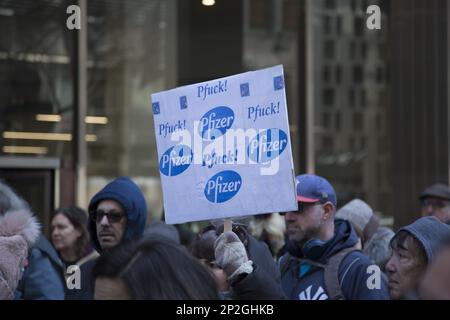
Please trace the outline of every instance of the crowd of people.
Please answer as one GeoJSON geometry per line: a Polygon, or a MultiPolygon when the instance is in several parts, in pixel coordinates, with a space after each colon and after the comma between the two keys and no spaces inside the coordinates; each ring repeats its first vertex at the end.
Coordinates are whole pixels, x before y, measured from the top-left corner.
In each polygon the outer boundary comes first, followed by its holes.
{"type": "Polygon", "coordinates": [[[344,300],[450,299],[450,278],[447,271],[450,266],[450,188],[443,184],[436,184],[426,188],[419,198],[421,205],[421,217],[396,231],[380,225],[380,218],[367,203],[360,199],[354,199],[339,208],[335,189],[325,178],[311,174],[303,174],[296,177],[297,211],[268,214],[254,217],[248,221],[235,221],[229,231],[221,221],[212,221],[186,243],[181,240],[180,229],[160,221],[147,222],[147,206],[142,191],[130,178],[120,177],[109,183],[92,198],[86,211],[74,205],[56,209],[51,220],[51,232],[48,240],[41,231],[40,223],[26,202],[5,183],[0,181],[0,299],[61,300],[121,299],[126,300],[156,299],[203,300],[217,299],[232,300],[243,299],[344,300]]]}

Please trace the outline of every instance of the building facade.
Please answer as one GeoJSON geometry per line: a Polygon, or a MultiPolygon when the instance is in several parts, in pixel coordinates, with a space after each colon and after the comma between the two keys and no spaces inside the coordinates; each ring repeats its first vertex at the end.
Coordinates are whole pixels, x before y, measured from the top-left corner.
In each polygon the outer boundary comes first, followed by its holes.
{"type": "Polygon", "coordinates": [[[215,1],[214,6],[204,6],[201,0],[131,0],[127,1],[77,0],[83,17],[81,30],[69,30],[67,8],[74,2],[62,0],[0,1],[0,177],[11,183],[32,205],[41,217],[47,230],[51,212],[55,207],[76,203],[85,208],[90,197],[114,177],[125,175],[133,177],[142,188],[149,204],[149,215],[154,219],[161,218],[163,208],[150,99],[151,93],[205,80],[280,64],[284,65],[290,129],[296,173],[313,172],[327,177],[336,188],[340,205],[356,197],[364,199],[392,225],[406,224],[418,215],[417,194],[434,181],[449,182],[449,20],[450,6],[443,0],[273,0],[215,1]],[[381,9],[381,30],[369,30],[366,25],[368,5],[378,5],[381,9]]]}

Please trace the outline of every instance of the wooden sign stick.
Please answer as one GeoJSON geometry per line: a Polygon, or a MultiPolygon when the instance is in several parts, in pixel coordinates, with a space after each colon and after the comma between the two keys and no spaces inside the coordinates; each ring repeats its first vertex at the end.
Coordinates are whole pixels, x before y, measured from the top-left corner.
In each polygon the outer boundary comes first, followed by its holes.
{"type": "Polygon", "coordinates": [[[231,231],[232,231],[232,220],[228,218],[226,219],[224,219],[224,232],[231,231]]]}

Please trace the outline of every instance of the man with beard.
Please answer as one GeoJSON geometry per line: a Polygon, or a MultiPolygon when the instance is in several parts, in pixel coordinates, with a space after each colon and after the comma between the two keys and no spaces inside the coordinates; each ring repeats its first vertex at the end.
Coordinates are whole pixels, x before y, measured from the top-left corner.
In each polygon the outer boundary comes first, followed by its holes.
{"type": "MultiPolygon", "coordinates": [[[[142,192],[136,184],[130,179],[126,177],[119,177],[108,184],[91,199],[89,206],[89,218],[88,228],[94,248],[101,254],[105,251],[114,247],[121,243],[136,239],[143,235],[147,217],[147,208],[145,199],[142,192]]],[[[93,300],[93,285],[91,277],[92,271],[97,259],[84,263],[81,268],[81,289],[72,289],[69,295],[70,299],[80,299],[93,300]]]]}
{"type": "Polygon", "coordinates": [[[297,177],[297,199],[299,207],[299,211],[285,213],[287,240],[286,247],[287,253],[280,258],[279,263],[281,273],[283,290],[287,298],[297,300],[356,299],[370,300],[383,299],[389,299],[387,287],[381,276],[379,268],[371,262],[369,258],[355,248],[357,241],[357,236],[349,222],[334,218],[337,202],[335,191],[327,180],[317,175],[304,174],[297,177]]]}

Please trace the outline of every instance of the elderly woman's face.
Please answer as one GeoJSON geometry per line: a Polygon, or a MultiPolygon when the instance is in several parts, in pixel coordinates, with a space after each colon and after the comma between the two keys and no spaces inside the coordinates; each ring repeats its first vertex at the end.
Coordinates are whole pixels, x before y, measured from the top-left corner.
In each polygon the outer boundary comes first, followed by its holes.
{"type": "Polygon", "coordinates": [[[388,283],[391,299],[396,300],[404,298],[406,294],[413,292],[416,288],[426,268],[427,260],[423,249],[418,241],[410,235],[396,236],[392,243],[392,255],[386,265],[386,271],[389,278],[389,283],[388,283]]]}

